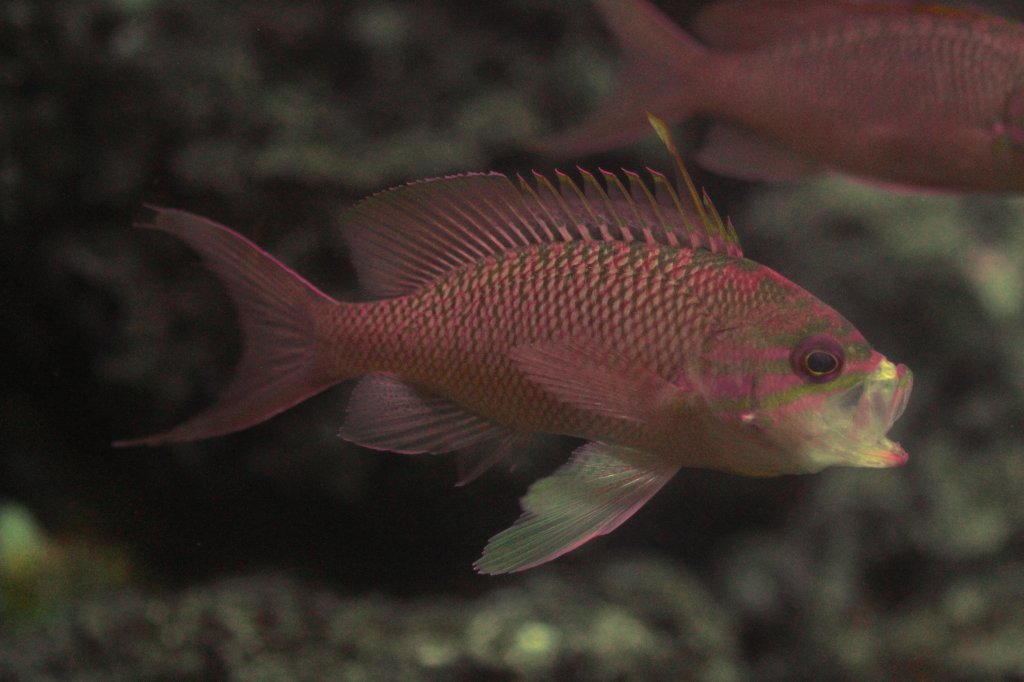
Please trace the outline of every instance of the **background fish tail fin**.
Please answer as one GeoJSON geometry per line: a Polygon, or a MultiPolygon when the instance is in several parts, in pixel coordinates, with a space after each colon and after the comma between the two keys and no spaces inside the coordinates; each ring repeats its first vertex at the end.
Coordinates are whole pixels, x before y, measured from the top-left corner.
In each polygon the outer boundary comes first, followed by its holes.
{"type": "Polygon", "coordinates": [[[692,116],[698,108],[701,86],[706,80],[702,73],[707,49],[679,27],[657,8],[645,0],[597,0],[596,4],[620,48],[625,63],[617,88],[581,126],[539,141],[534,145],[537,151],[553,157],[566,157],[594,152],[628,143],[638,138],[650,130],[646,113],[650,111],[670,122],[677,122],[692,116]]]}
{"type": "Polygon", "coordinates": [[[228,228],[184,211],[152,208],[155,214],[151,221],[139,226],[166,231],[185,241],[200,254],[205,263],[223,282],[237,307],[243,340],[243,351],[233,379],[212,407],[170,430],[140,438],[118,441],[115,446],[159,445],[163,443],[196,440],[237,431],[266,420],[343,379],[330,377],[323,372],[315,321],[327,306],[339,305],[256,245],[228,228]]]}

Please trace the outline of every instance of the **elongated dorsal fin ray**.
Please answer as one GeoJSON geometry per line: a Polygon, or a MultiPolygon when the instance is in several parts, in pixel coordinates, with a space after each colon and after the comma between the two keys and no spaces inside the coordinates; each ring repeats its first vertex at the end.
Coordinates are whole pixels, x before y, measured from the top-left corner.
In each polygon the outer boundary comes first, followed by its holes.
{"type": "Polygon", "coordinates": [[[663,120],[648,112],[647,117],[659,138],[666,147],[674,162],[676,168],[688,191],[695,209],[703,225],[703,232],[707,237],[711,251],[722,252],[734,257],[743,257],[739,241],[730,221],[726,225],[705,190],[702,190],[699,196],[696,187],[683,161],[669,129],[663,120]]]}
{"type": "Polygon", "coordinates": [[[648,245],[678,248],[701,248],[735,257],[742,255],[734,230],[720,216],[706,195],[699,195],[661,121],[651,120],[673,158],[680,177],[685,181],[690,200],[684,202],[675,186],[662,174],[647,168],[649,180],[625,168],[617,174],[600,168],[596,175],[579,168],[579,181],[558,170],[553,180],[535,171],[530,179],[517,175],[514,180],[500,173],[471,174],[419,181],[374,195],[353,207],[344,218],[348,242],[363,285],[370,295],[384,297],[408,294],[430,284],[445,273],[480,262],[488,257],[541,244],[573,242],[641,242],[648,245]]]}

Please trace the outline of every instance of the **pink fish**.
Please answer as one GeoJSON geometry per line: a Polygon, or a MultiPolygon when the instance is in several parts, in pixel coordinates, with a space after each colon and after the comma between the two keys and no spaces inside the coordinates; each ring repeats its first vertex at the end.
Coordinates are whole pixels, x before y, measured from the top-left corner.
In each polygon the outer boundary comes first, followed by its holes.
{"type": "Polygon", "coordinates": [[[235,231],[182,211],[155,208],[149,227],[170,233],[190,244],[225,283],[239,310],[245,348],[235,377],[214,406],[173,429],[118,445],[154,445],[226,434],[258,423],[329,387],[359,377],[340,436],[366,447],[405,453],[460,452],[471,461],[462,478],[467,481],[535,433],[564,434],[587,439],[567,464],[530,487],[522,502],[524,513],[512,527],[492,538],[475,567],[485,574],[533,568],[615,528],[635,512],[682,467],[705,467],[754,476],[811,472],[833,465],[887,467],[904,464],[907,454],[885,434],[907,404],[912,373],[880,356],[847,320],[793,283],[742,256],[734,230],[688,185],[691,209],[665,177],[652,171],[649,184],[632,172],[581,173],[581,185],[559,172],[556,184],[537,174],[533,183],[491,172],[418,182],[375,195],[351,208],[343,224],[362,285],[377,301],[356,303],[333,300],[235,231]]]}
{"type": "Polygon", "coordinates": [[[787,180],[832,170],[885,185],[926,190],[1006,192],[1024,190],[1024,24],[965,10],[930,5],[814,0],[733,0],[711,5],[695,18],[694,29],[704,44],[691,37],[646,0],[594,0],[624,53],[625,70],[618,88],[585,124],[540,144],[541,148],[555,155],[583,154],[629,142],[646,130],[645,111],[655,111],[674,122],[700,116],[713,120],[697,159],[704,167],[721,174],[755,180],[787,180]]]}

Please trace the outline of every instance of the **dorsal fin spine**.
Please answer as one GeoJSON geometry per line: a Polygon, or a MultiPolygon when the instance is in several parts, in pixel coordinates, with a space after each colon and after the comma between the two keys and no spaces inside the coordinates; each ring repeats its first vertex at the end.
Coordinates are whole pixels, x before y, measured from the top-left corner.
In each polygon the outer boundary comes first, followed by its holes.
{"type": "Polygon", "coordinates": [[[464,175],[417,182],[376,195],[353,208],[348,238],[363,286],[373,295],[388,297],[411,293],[450,272],[505,252],[535,245],[576,241],[633,243],[637,241],[653,246],[701,248],[733,257],[743,257],[733,224],[724,220],[705,192],[699,194],[663,124],[652,117],[652,123],[669,150],[683,183],[670,181],[665,175],[648,168],[649,179],[624,169],[617,174],[600,168],[594,174],[579,168],[579,181],[559,170],[550,178],[534,171],[532,182],[521,174],[511,177],[498,173],[464,175]],[[684,205],[681,184],[686,184],[690,200],[684,205]]]}
{"type": "MultiPolygon", "coordinates": [[[[578,185],[570,181],[570,185],[579,197],[582,204],[590,216],[593,224],[597,230],[600,236],[600,240],[605,241],[611,240],[612,236],[608,228],[607,220],[601,219],[591,204],[590,199],[587,195],[589,189],[596,181],[590,173],[584,169],[577,166],[577,171],[580,175],[582,184],[578,185]]],[[[599,196],[603,196],[603,190],[598,186],[599,196]]]]}
{"type": "Polygon", "coordinates": [[[565,173],[557,169],[555,172],[559,180],[560,186],[563,193],[567,190],[575,194],[581,207],[589,217],[590,221],[583,221],[577,223],[579,231],[585,234],[587,241],[594,241],[594,236],[591,230],[591,225],[599,229],[599,221],[589,202],[584,193],[576,183],[565,173]]]}
{"type": "MultiPolygon", "coordinates": [[[[615,220],[620,239],[626,243],[633,241],[633,236],[627,228],[624,220],[615,208],[614,204],[605,187],[600,184],[595,176],[588,173],[589,179],[595,191],[599,194],[608,214],[615,220]]],[[[599,168],[599,172],[607,179],[606,172],[599,168]]]]}
{"type": "Polygon", "coordinates": [[[589,242],[589,235],[582,231],[577,229],[576,222],[561,193],[553,184],[548,177],[534,170],[533,174],[538,186],[549,193],[555,206],[563,215],[555,222],[555,226],[564,241],[573,241],[575,236],[589,242]]]}
{"type": "Polygon", "coordinates": [[[690,248],[699,248],[699,232],[692,223],[690,217],[683,208],[678,193],[673,185],[665,175],[648,168],[650,174],[655,185],[663,187],[675,207],[680,224],[684,225],[690,248]]]}
{"type": "MultiPolygon", "coordinates": [[[[504,199],[502,207],[496,207],[485,199],[490,206],[496,209],[496,212],[502,215],[506,215],[510,214],[514,216],[519,225],[528,233],[529,237],[521,230],[516,229],[516,233],[520,240],[520,244],[524,245],[535,242],[540,240],[540,235],[535,227],[532,213],[529,217],[521,215],[514,203],[504,199]]],[[[500,173],[495,172],[490,175],[499,177],[514,191],[516,191],[516,186],[508,177],[500,173]]]]}
{"type": "Polygon", "coordinates": [[[653,215],[657,219],[660,230],[664,236],[664,240],[672,247],[678,248],[680,244],[676,234],[671,228],[661,203],[658,198],[656,181],[653,185],[653,191],[636,173],[637,183],[642,189],[651,207],[653,215]]]}
{"type": "Polygon", "coordinates": [[[701,194],[702,203],[708,215],[709,223],[709,232],[713,230],[715,235],[724,238],[726,235],[722,219],[706,190],[702,187],[701,194]]]}
{"type": "Polygon", "coordinates": [[[572,190],[580,200],[586,213],[590,213],[585,202],[570,177],[563,172],[556,169],[554,173],[558,183],[557,192],[559,196],[557,200],[559,205],[565,213],[569,220],[568,225],[572,234],[583,241],[593,241],[593,236],[589,229],[588,222],[567,204],[572,199],[567,195],[567,191],[572,190]]]}
{"type": "Polygon", "coordinates": [[[534,201],[526,203],[528,207],[534,215],[535,222],[542,227],[543,242],[556,242],[555,235],[552,231],[552,227],[554,220],[544,203],[532,185],[521,176],[517,174],[519,182],[520,189],[534,201]],[[538,214],[546,215],[547,221],[542,219],[538,220],[538,214]]]}
{"type": "Polygon", "coordinates": [[[637,173],[625,169],[621,169],[629,182],[629,194],[632,200],[632,207],[638,219],[638,224],[644,238],[645,243],[652,245],[658,243],[655,235],[652,229],[652,220],[643,214],[642,205],[637,202],[637,194],[646,194],[646,188],[644,184],[637,173]]]}
{"type": "MultiPolygon", "coordinates": [[[[642,224],[642,219],[630,194],[618,176],[612,172],[601,169],[601,172],[606,182],[609,189],[613,188],[618,191],[621,195],[625,204],[629,207],[637,224],[642,224]]],[[[639,236],[636,231],[628,227],[629,221],[623,219],[622,224],[624,234],[629,234],[631,238],[624,240],[628,242],[637,240],[639,236]]],[[[615,202],[609,195],[610,201],[615,202]]]]}
{"type": "Polygon", "coordinates": [[[730,235],[731,241],[729,255],[739,258],[743,257],[738,235],[730,218],[726,218],[726,227],[730,235]]]}
{"type": "Polygon", "coordinates": [[[672,209],[666,202],[665,198],[667,190],[670,200],[672,192],[670,187],[666,190],[666,186],[658,181],[657,173],[648,168],[647,171],[651,178],[651,182],[652,206],[656,213],[666,240],[669,245],[674,248],[678,248],[681,244],[677,231],[672,229],[672,224],[669,216],[666,212],[672,209]]]}
{"type": "Polygon", "coordinates": [[[683,162],[669,130],[664,121],[649,113],[648,118],[656,133],[668,150],[674,161],[675,165],[689,192],[695,209],[700,217],[705,229],[710,237],[710,223],[702,202],[695,185],[683,162]]]}
{"type": "Polygon", "coordinates": [[[719,250],[724,253],[728,253],[729,249],[729,236],[721,217],[718,211],[707,192],[706,189],[702,189],[702,200],[712,222],[714,229],[714,234],[713,239],[718,242],[719,250]]]}

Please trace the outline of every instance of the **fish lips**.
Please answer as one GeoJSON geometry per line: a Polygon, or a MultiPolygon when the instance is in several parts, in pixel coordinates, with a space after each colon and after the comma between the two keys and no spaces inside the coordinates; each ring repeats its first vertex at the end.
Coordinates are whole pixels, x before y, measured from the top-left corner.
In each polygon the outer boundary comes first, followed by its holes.
{"type": "Polygon", "coordinates": [[[854,466],[881,468],[903,466],[908,460],[908,455],[902,446],[886,437],[886,433],[903,413],[909,400],[913,383],[913,373],[904,365],[895,365],[887,359],[882,359],[872,374],[860,385],[852,389],[842,398],[848,405],[856,398],[853,421],[848,437],[853,444],[850,464],[854,466]]]}

